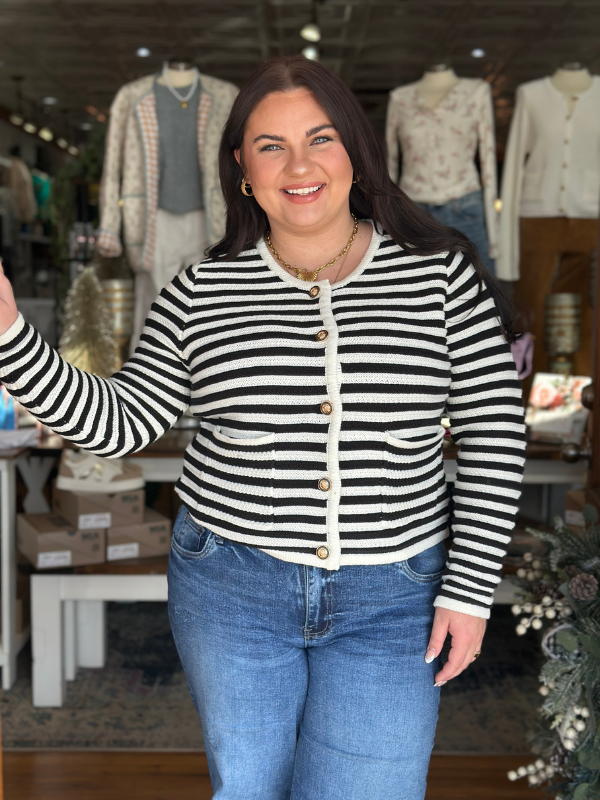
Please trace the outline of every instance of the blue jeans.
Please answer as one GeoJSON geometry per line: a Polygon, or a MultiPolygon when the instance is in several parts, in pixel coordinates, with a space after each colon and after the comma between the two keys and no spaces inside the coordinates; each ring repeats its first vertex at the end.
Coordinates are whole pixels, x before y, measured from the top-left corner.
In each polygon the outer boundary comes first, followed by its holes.
{"type": "Polygon", "coordinates": [[[416,203],[422,208],[429,212],[435,219],[446,226],[455,228],[469,238],[476,247],[483,262],[491,272],[495,274],[495,261],[489,257],[489,245],[485,217],[482,191],[478,190],[441,205],[437,205],[425,203],[416,203]]]}
{"type": "Polygon", "coordinates": [[[182,506],[174,528],[169,567],[169,614],[174,637],[204,734],[215,800],[423,800],[437,717],[440,690],[433,685],[438,663],[425,664],[424,658],[433,619],[433,600],[439,586],[446,555],[443,542],[404,562],[372,566],[344,566],[337,572],[285,562],[253,548],[226,540],[204,528],[182,506]]]}

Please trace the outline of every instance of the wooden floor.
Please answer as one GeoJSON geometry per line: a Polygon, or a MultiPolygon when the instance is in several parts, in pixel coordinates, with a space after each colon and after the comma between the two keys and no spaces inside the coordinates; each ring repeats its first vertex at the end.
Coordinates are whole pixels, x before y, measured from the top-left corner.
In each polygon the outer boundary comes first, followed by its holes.
{"type": "MultiPolygon", "coordinates": [[[[4,753],[4,800],[145,800],[209,800],[212,796],[205,755],[196,754],[168,753],[36,751],[4,753]]],[[[523,780],[512,783],[505,778],[507,771],[530,761],[532,756],[485,756],[439,755],[432,758],[426,800],[540,800],[546,795],[528,788],[523,780]]]]}

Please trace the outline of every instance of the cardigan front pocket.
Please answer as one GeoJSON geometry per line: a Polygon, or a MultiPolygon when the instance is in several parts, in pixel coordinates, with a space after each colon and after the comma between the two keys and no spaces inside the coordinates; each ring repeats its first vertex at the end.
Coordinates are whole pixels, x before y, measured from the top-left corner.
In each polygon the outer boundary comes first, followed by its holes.
{"type": "Polygon", "coordinates": [[[383,518],[390,528],[406,528],[407,539],[416,532],[416,528],[427,524],[428,517],[439,521],[439,506],[446,503],[446,489],[442,458],[442,442],[445,431],[440,425],[439,430],[433,435],[424,439],[402,439],[389,432],[385,437],[382,482],[382,508],[383,518]]]}
{"type": "Polygon", "coordinates": [[[197,478],[200,485],[199,504],[194,514],[207,521],[207,528],[213,521],[223,521],[259,532],[269,531],[273,526],[273,503],[275,468],[275,435],[271,433],[250,438],[237,438],[224,433],[220,425],[203,427],[194,443],[194,456],[200,460],[197,478]]]}

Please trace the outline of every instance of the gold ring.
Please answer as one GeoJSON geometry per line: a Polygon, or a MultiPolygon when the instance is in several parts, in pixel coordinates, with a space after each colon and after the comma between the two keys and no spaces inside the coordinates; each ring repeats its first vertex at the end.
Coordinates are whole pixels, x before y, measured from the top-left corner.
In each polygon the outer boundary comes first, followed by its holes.
{"type": "Polygon", "coordinates": [[[481,654],[481,651],[478,651],[474,653],[473,656],[474,659],[478,658],[481,654]]]}

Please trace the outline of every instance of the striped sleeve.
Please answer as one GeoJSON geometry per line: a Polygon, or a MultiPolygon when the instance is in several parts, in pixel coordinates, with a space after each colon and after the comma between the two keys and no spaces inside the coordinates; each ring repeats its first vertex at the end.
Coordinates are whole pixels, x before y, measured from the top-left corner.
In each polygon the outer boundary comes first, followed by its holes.
{"type": "Polygon", "coordinates": [[[81,447],[104,457],[121,457],[140,450],[163,434],[180,418],[189,404],[191,382],[189,372],[181,354],[181,335],[187,309],[185,289],[180,279],[176,278],[161,293],[153,304],[135,353],[119,372],[108,379],[89,374],[70,365],[42,339],[38,332],[20,317],[0,339],[0,378],[10,393],[41,422],[57,433],[81,447]]]}
{"type": "Polygon", "coordinates": [[[447,406],[453,440],[460,446],[456,480],[453,487],[452,544],[441,590],[434,605],[488,619],[494,588],[500,582],[502,563],[516,518],[525,458],[525,433],[521,389],[510,349],[501,332],[496,306],[485,285],[479,295],[479,282],[474,269],[466,257],[461,253],[453,255],[450,266],[445,310],[451,381],[447,406]]]}

